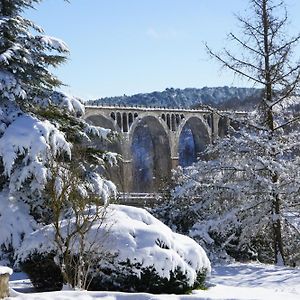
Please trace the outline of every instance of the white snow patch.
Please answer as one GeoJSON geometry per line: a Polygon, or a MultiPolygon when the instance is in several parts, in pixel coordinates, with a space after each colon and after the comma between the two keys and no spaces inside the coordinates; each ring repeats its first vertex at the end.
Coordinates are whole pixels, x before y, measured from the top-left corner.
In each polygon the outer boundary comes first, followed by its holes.
{"type": "Polygon", "coordinates": [[[100,196],[106,206],[108,204],[110,199],[115,199],[117,194],[117,189],[115,185],[112,181],[108,180],[105,179],[98,174],[96,173],[91,173],[89,177],[90,184],[89,186],[92,192],[100,196]]]}
{"type": "Polygon", "coordinates": [[[0,86],[1,96],[11,101],[15,101],[16,98],[20,97],[21,99],[25,99],[27,95],[25,91],[12,73],[2,69],[0,69],[0,86]]]}
{"type": "Polygon", "coordinates": [[[7,267],[0,266],[0,275],[2,275],[7,274],[12,275],[13,271],[11,268],[7,267]]]}
{"type": "Polygon", "coordinates": [[[43,35],[35,37],[38,39],[47,46],[58,51],[64,52],[68,52],[69,50],[68,45],[67,47],[66,43],[59,39],[54,37],[43,35]]]}
{"type": "Polygon", "coordinates": [[[81,100],[79,98],[69,95],[66,93],[58,92],[56,92],[52,94],[51,98],[51,102],[54,104],[66,109],[66,110],[79,116],[83,116],[85,112],[85,107],[81,100]]]}
{"type": "Polygon", "coordinates": [[[11,245],[15,250],[21,247],[22,238],[30,234],[37,229],[37,224],[29,214],[29,210],[26,204],[21,201],[18,201],[13,197],[9,195],[8,191],[4,191],[0,193],[0,246],[5,246],[8,250],[11,245]]]}
{"type": "Polygon", "coordinates": [[[45,165],[50,158],[61,152],[65,152],[71,157],[71,145],[67,142],[63,133],[57,129],[54,125],[47,121],[41,121],[32,116],[24,114],[16,118],[8,127],[0,139],[0,155],[2,158],[6,174],[13,177],[10,184],[14,190],[18,190],[26,180],[32,176],[35,180],[31,186],[32,190],[41,189],[47,181],[47,168],[45,165]],[[23,166],[21,169],[13,170],[16,161],[20,156],[23,156],[22,161],[23,166]]]}
{"type": "MultiPolygon", "coordinates": [[[[100,292],[73,291],[63,292],[55,292],[23,294],[13,292],[11,299],[18,300],[28,299],[49,300],[62,300],[81,299],[88,300],[92,299],[133,300],[178,300],[193,299],[204,300],[215,299],[258,300],[296,300],[300,299],[300,269],[286,268],[260,264],[232,264],[225,266],[217,266],[213,268],[211,280],[212,286],[205,290],[196,290],[190,295],[155,295],[143,293],[100,292]]],[[[13,288],[18,288],[20,279],[16,280],[13,278],[18,274],[14,274],[11,278],[10,286],[13,288]]]]}
{"type": "Polygon", "coordinates": [[[111,135],[113,130],[104,128],[101,127],[88,124],[87,123],[85,130],[86,133],[89,134],[99,137],[105,140],[106,139],[108,139],[109,135],[111,135]]]}

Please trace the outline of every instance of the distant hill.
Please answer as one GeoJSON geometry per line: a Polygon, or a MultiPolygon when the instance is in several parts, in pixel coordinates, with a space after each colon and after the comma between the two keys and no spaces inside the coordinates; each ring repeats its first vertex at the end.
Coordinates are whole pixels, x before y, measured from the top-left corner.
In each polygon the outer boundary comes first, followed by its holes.
{"type": "Polygon", "coordinates": [[[161,92],[156,91],[151,93],[142,93],[131,96],[122,96],[101,98],[96,100],[91,100],[86,103],[89,105],[107,105],[148,106],[175,108],[196,108],[202,105],[209,105],[221,109],[252,110],[259,100],[260,94],[260,90],[252,88],[244,88],[230,87],[224,86],[226,87],[205,87],[200,89],[194,88],[179,89],[169,88],[161,92]]]}

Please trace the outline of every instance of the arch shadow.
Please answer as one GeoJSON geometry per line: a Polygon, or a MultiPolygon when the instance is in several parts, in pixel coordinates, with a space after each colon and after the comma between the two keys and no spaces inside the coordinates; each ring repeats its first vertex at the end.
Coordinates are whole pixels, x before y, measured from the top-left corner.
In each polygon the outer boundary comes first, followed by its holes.
{"type": "Polygon", "coordinates": [[[171,152],[169,138],[167,132],[164,127],[156,117],[152,116],[144,116],[133,125],[130,134],[130,143],[132,159],[132,185],[131,190],[134,192],[156,192],[167,186],[171,176],[171,152]]]}
{"type": "Polygon", "coordinates": [[[186,120],[181,129],[178,140],[178,147],[179,165],[184,167],[188,166],[192,164],[201,158],[203,152],[206,148],[211,142],[211,138],[208,127],[203,120],[197,117],[191,117],[186,120]]]}

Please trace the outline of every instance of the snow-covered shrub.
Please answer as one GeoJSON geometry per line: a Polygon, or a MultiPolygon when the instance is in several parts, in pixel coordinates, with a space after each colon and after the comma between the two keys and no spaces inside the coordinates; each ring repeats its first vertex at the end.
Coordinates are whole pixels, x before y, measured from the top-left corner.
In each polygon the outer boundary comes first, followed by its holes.
{"type": "Polygon", "coordinates": [[[171,191],[169,195],[164,196],[160,202],[155,207],[151,209],[151,213],[157,218],[176,232],[183,234],[189,234],[190,229],[197,221],[198,217],[198,213],[194,210],[192,208],[194,201],[192,197],[184,197],[184,196],[179,199],[173,197],[172,193],[171,191]]]}
{"type": "Polygon", "coordinates": [[[155,267],[156,266],[143,267],[141,263],[133,263],[128,260],[124,262],[116,262],[112,260],[111,263],[111,267],[107,266],[100,269],[98,273],[92,278],[89,288],[92,290],[107,290],[129,292],[146,292],[155,294],[170,293],[180,294],[189,292],[193,289],[200,289],[205,288],[206,271],[198,272],[194,284],[190,285],[188,276],[178,267],[174,270],[171,270],[168,277],[161,277],[155,267]]]}
{"type": "MultiPolygon", "coordinates": [[[[98,255],[89,274],[90,287],[94,289],[110,289],[127,291],[170,292],[185,292],[196,286],[203,284],[206,274],[210,272],[210,263],[203,249],[194,241],[186,236],[175,233],[169,228],[143,209],[118,205],[110,205],[107,209],[107,218],[103,225],[95,224],[88,233],[87,243],[97,245],[93,250],[93,255],[98,255]],[[101,242],[105,236],[105,243],[101,242]]],[[[52,226],[48,225],[36,231],[25,240],[18,254],[18,258],[21,263],[31,263],[31,257],[39,255],[43,258],[57,250],[53,241],[55,232],[52,226]]],[[[62,232],[67,229],[67,222],[61,221],[62,232]]],[[[74,247],[74,257],[76,257],[78,247],[74,247]]]]}

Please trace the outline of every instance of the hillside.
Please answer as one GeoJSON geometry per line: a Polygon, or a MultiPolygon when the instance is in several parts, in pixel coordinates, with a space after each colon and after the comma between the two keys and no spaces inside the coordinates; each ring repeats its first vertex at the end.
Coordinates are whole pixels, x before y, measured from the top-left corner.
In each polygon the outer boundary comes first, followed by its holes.
{"type": "Polygon", "coordinates": [[[256,104],[259,98],[260,90],[251,88],[244,88],[230,87],[224,86],[226,87],[212,87],[214,88],[205,87],[200,89],[194,88],[179,89],[169,88],[161,92],[156,91],[151,93],[142,93],[130,96],[107,97],[95,100],[91,100],[87,102],[90,105],[107,105],[148,106],[183,108],[194,108],[200,105],[209,105],[221,109],[252,109],[256,104]]]}

